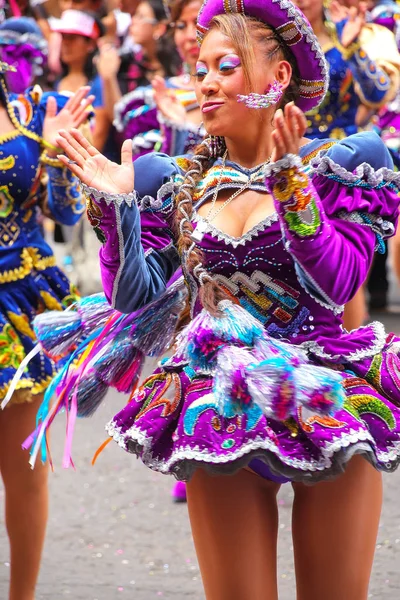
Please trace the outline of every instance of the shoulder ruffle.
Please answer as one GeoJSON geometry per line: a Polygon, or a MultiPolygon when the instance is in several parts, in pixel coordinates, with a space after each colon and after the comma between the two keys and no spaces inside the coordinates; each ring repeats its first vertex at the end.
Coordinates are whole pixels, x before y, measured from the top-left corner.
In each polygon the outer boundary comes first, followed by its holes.
{"type": "Polygon", "coordinates": [[[371,131],[351,136],[319,154],[310,164],[313,181],[322,201],[327,215],[371,227],[377,236],[378,246],[383,250],[382,239],[393,235],[398,216],[399,209],[400,173],[393,172],[393,164],[389,152],[379,137],[371,131]]]}
{"type": "Polygon", "coordinates": [[[156,117],[156,108],[153,91],[151,87],[140,87],[135,90],[123,96],[119,102],[114,106],[114,125],[119,132],[125,131],[129,123],[134,119],[153,110],[156,117]]]}
{"type": "Polygon", "coordinates": [[[162,212],[166,214],[170,212],[173,204],[173,196],[181,182],[181,176],[182,172],[178,164],[177,160],[161,153],[151,153],[143,156],[134,161],[135,175],[135,190],[139,198],[140,204],[140,210],[143,212],[162,212]]]}
{"type": "Polygon", "coordinates": [[[391,183],[400,189],[400,174],[393,171],[393,163],[389,152],[379,136],[373,132],[364,132],[350,136],[318,154],[310,163],[312,174],[318,174],[338,180],[345,185],[372,188],[379,188],[391,183]]]}

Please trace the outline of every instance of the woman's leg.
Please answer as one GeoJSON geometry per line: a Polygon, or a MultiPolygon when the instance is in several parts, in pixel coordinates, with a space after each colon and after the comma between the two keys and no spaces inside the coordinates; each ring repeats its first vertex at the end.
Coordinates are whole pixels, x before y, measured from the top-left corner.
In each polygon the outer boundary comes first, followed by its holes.
{"type": "Polygon", "coordinates": [[[366,600],[368,596],[368,586],[372,567],[382,502],[382,477],[362,456],[355,456],[350,462],[345,473],[332,482],[326,482],[307,487],[301,484],[293,484],[295,495],[293,510],[293,533],[297,588],[297,600],[366,600]]]}
{"type": "Polygon", "coordinates": [[[207,600],[277,600],[277,545],[278,515],[276,497],[279,485],[266,480],[245,469],[232,476],[212,476],[199,468],[187,485],[188,507],[194,541],[201,572],[207,600]]]}
{"type": "Polygon", "coordinates": [[[39,396],[34,402],[12,405],[0,413],[0,467],[5,489],[5,508],[6,524],[10,542],[11,563],[10,600],[35,600],[35,588],[38,576],[48,514],[47,465],[42,465],[39,460],[34,470],[29,467],[29,453],[21,449],[21,444],[35,428],[36,412],[43,397],[39,396]]]}

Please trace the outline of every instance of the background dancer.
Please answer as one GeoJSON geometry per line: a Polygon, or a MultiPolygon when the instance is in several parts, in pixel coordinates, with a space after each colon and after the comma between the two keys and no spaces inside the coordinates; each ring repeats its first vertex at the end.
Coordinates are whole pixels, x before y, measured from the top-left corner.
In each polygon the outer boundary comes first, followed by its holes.
{"type": "MultiPolygon", "coordinates": [[[[59,222],[70,224],[77,222],[85,208],[75,179],[56,157],[58,152],[55,139],[60,128],[78,126],[87,119],[87,109],[93,97],[86,97],[90,88],[83,88],[73,97],[42,95],[40,88],[36,87],[19,96],[8,93],[6,81],[9,67],[1,62],[0,69],[0,272],[0,398],[4,399],[10,383],[23,358],[32,350],[36,342],[31,325],[35,315],[47,309],[62,309],[75,300],[76,295],[65,276],[56,266],[51,250],[44,240],[37,220],[39,209],[59,222]]],[[[47,463],[32,471],[29,466],[26,452],[21,449],[22,443],[35,426],[36,413],[44,391],[55,373],[54,364],[40,352],[23,373],[9,407],[0,414],[0,469],[5,489],[6,525],[10,543],[11,560],[10,583],[10,600],[33,600],[46,528],[48,499],[47,482],[47,463]]]]}

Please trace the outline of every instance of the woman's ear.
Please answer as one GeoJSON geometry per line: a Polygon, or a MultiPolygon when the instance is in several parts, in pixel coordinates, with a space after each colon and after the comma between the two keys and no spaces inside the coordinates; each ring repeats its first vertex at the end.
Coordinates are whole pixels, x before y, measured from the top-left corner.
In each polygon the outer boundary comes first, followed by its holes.
{"type": "Polygon", "coordinates": [[[162,22],[161,22],[157,24],[154,29],[153,38],[154,40],[158,40],[165,35],[165,34],[167,30],[167,24],[162,22]]]}
{"type": "Polygon", "coordinates": [[[289,62],[284,60],[282,60],[277,63],[275,73],[275,78],[282,86],[285,90],[289,85],[291,80],[292,74],[292,68],[289,62]]]}

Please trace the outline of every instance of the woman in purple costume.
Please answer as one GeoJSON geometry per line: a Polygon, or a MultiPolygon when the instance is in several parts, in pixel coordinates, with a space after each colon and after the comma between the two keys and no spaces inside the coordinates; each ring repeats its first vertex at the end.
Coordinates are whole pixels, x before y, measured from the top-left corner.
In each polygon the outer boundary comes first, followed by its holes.
{"type": "Polygon", "coordinates": [[[244,0],[237,2],[206,0],[197,19],[201,53],[196,67],[196,93],[208,135],[190,160],[152,153],[137,160],[132,168],[130,142],[123,144],[121,165],[111,163],[77,133],[61,132],[59,143],[70,158],[69,167],[83,182],[93,222],[104,243],[100,254],[105,295],[119,311],[129,313],[158,301],[151,336],[165,325],[164,295],[169,278],[182,265],[192,316],[189,326],[181,332],[175,351],[134,393],[130,402],[106,427],[122,448],[139,456],[149,468],[187,481],[189,514],[207,600],[277,599],[277,492],[282,483],[291,482],[294,489],[293,536],[298,600],[366,600],[383,495],[380,471],[394,471],[400,456],[400,394],[399,341],[378,322],[348,334],[342,327],[343,308],[364,281],[378,243],[394,232],[398,213],[400,177],[393,172],[391,158],[376,133],[355,134],[342,141],[305,139],[306,121],[303,113],[320,104],[328,85],[324,55],[303,14],[289,0],[244,0]]]}

